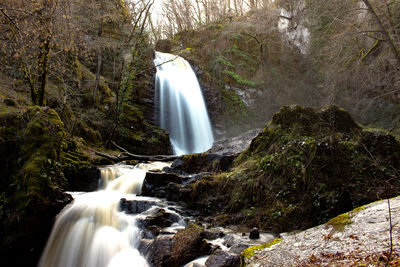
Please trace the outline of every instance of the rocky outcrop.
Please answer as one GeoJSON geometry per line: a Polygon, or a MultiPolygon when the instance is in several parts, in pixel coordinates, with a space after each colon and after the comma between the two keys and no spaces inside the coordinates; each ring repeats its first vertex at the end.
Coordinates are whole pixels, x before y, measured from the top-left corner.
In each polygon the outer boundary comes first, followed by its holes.
{"type": "Polygon", "coordinates": [[[397,241],[399,239],[400,207],[400,196],[390,200],[390,214],[387,199],[361,207],[332,219],[325,224],[304,231],[299,233],[286,233],[281,235],[281,239],[263,246],[251,247],[245,250],[242,254],[242,259],[243,265],[256,267],[261,266],[266,267],[271,266],[398,266],[400,262],[400,255],[398,251],[400,247],[397,241]],[[392,237],[393,250],[390,255],[390,248],[391,244],[390,237],[392,237]],[[391,221],[387,219],[391,216],[391,221]]]}
{"type": "Polygon", "coordinates": [[[62,171],[62,165],[64,158],[64,150],[67,146],[66,137],[61,120],[54,110],[35,106],[30,108],[10,111],[0,116],[0,175],[0,194],[1,198],[0,213],[0,235],[3,237],[0,244],[0,252],[2,259],[6,262],[12,262],[17,266],[26,266],[34,264],[37,260],[47,239],[54,218],[63,207],[72,200],[71,196],[63,192],[62,188],[66,183],[65,177],[62,171]]]}
{"type": "Polygon", "coordinates": [[[400,167],[400,143],[389,133],[379,130],[365,129],[358,125],[345,110],[332,106],[321,109],[306,108],[299,106],[284,107],[274,115],[270,123],[251,143],[249,147],[236,158],[232,168],[226,172],[215,174],[199,180],[192,184],[191,204],[197,203],[197,208],[214,217],[217,223],[224,224],[244,223],[250,227],[260,227],[277,232],[302,229],[323,223],[335,216],[361,205],[383,198],[392,197],[400,193],[400,183],[397,178],[400,167]]]}

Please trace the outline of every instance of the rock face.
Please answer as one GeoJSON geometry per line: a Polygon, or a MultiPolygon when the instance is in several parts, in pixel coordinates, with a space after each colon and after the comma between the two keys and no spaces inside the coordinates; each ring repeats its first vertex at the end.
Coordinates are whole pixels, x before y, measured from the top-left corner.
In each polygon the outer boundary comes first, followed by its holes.
{"type": "Polygon", "coordinates": [[[238,154],[244,151],[250,144],[252,140],[253,139],[263,130],[261,129],[253,129],[251,130],[246,132],[238,136],[231,138],[219,140],[215,142],[214,143],[211,149],[207,151],[208,153],[229,154],[238,154]]]}
{"type": "MultiPolygon", "coordinates": [[[[387,200],[383,200],[356,209],[348,213],[339,216],[331,220],[327,223],[307,230],[299,233],[291,233],[282,235],[282,240],[264,249],[258,249],[255,247],[249,248],[242,253],[243,262],[248,266],[368,266],[385,266],[389,256],[390,244],[390,233],[389,235],[390,224],[388,219],[389,213],[387,200]]],[[[400,262],[400,256],[398,252],[400,246],[398,242],[400,230],[399,224],[400,222],[400,196],[390,200],[392,225],[393,248],[394,252],[391,256],[388,266],[398,266],[400,262]]]]}
{"type": "Polygon", "coordinates": [[[0,170],[0,191],[2,204],[0,208],[0,234],[2,238],[0,246],[0,253],[5,262],[13,262],[14,265],[27,266],[34,264],[37,260],[47,239],[55,215],[68,203],[72,200],[71,196],[63,192],[62,187],[66,182],[61,166],[64,156],[63,150],[66,146],[65,134],[62,123],[57,113],[53,109],[35,107],[24,110],[16,110],[3,114],[0,118],[0,170]]]}

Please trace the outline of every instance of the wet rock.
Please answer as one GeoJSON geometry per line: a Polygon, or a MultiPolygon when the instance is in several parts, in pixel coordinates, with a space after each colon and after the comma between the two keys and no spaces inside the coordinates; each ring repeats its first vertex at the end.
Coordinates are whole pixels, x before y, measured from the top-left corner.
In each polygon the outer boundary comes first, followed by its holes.
{"type": "Polygon", "coordinates": [[[149,239],[153,239],[160,234],[160,227],[153,225],[149,225],[151,226],[148,226],[146,230],[144,232],[143,237],[149,239]]]}
{"type": "Polygon", "coordinates": [[[127,200],[123,197],[120,201],[120,210],[125,212],[128,214],[139,214],[145,211],[158,204],[159,203],[155,201],[143,200],[127,200]]]}
{"type": "Polygon", "coordinates": [[[89,192],[97,190],[99,187],[100,171],[97,167],[87,166],[80,167],[76,165],[71,165],[64,167],[64,174],[68,181],[68,191],[80,191],[89,192]]]}
{"type": "Polygon", "coordinates": [[[208,240],[212,240],[223,237],[225,235],[224,232],[215,230],[208,230],[203,232],[203,237],[208,240]]]}
{"type": "Polygon", "coordinates": [[[239,267],[241,262],[240,261],[240,256],[237,254],[231,252],[225,251],[218,249],[208,258],[205,264],[208,267],[239,267]]]}
{"type": "Polygon", "coordinates": [[[257,228],[253,228],[250,232],[249,237],[251,239],[258,239],[260,236],[259,230],[257,228]]]}
{"type": "Polygon", "coordinates": [[[171,249],[173,244],[172,241],[173,237],[171,236],[159,236],[147,247],[145,248],[145,252],[147,260],[151,265],[156,267],[167,266],[165,263],[171,256],[171,249]]]}
{"type": "Polygon", "coordinates": [[[141,222],[142,227],[149,229],[148,227],[151,226],[157,226],[162,228],[171,226],[174,223],[176,223],[180,221],[180,219],[179,215],[165,211],[167,210],[160,208],[152,215],[147,217],[143,220],[141,222]]]}
{"type": "Polygon", "coordinates": [[[167,185],[171,182],[179,184],[182,183],[183,178],[178,175],[173,173],[157,172],[147,172],[146,177],[143,183],[141,195],[146,196],[153,196],[164,197],[164,195],[157,195],[157,191],[163,190],[167,185]]]}
{"type": "Polygon", "coordinates": [[[168,236],[158,236],[149,247],[146,253],[149,263],[154,266],[172,266],[170,267],[180,266],[199,257],[211,254],[213,251],[212,245],[205,240],[205,232],[203,228],[195,225],[192,225],[180,231],[172,237],[168,236]]]}

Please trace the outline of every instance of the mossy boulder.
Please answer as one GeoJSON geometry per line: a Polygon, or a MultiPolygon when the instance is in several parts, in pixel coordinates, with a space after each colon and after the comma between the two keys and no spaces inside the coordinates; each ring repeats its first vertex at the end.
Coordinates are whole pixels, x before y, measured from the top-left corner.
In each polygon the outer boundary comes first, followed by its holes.
{"type": "Polygon", "coordinates": [[[171,154],[172,152],[169,136],[167,132],[147,122],[144,118],[143,114],[139,108],[125,103],[119,124],[112,139],[112,140],[132,153],[147,155],[164,155],[171,154]]]}
{"type": "Polygon", "coordinates": [[[2,200],[0,207],[0,215],[1,219],[0,234],[3,238],[0,244],[1,248],[0,252],[3,258],[11,259],[16,265],[28,262],[34,265],[44,245],[54,217],[67,203],[71,201],[71,197],[63,192],[62,187],[66,182],[62,171],[60,162],[63,156],[63,148],[65,144],[65,134],[62,123],[57,113],[53,109],[37,107],[27,109],[11,111],[0,116],[0,167],[2,171],[0,175],[0,189],[2,200]]]}
{"type": "Polygon", "coordinates": [[[400,193],[400,143],[388,133],[381,131],[364,129],[354,121],[346,111],[334,106],[319,109],[305,108],[298,106],[282,107],[269,124],[252,142],[248,149],[239,155],[230,171],[216,175],[211,179],[201,180],[192,186],[195,201],[204,203],[210,212],[225,206],[220,217],[220,223],[243,223],[253,226],[263,227],[275,231],[286,231],[310,227],[327,221],[331,218],[364,204],[384,198],[395,196],[400,193]]]}
{"type": "Polygon", "coordinates": [[[350,135],[358,133],[361,129],[361,128],[354,120],[348,112],[336,106],[330,106],[317,110],[310,107],[304,107],[297,105],[293,106],[286,106],[280,109],[281,110],[272,117],[271,125],[278,126],[288,131],[294,131],[299,134],[304,135],[311,135],[316,136],[325,135],[337,132],[350,135]]]}

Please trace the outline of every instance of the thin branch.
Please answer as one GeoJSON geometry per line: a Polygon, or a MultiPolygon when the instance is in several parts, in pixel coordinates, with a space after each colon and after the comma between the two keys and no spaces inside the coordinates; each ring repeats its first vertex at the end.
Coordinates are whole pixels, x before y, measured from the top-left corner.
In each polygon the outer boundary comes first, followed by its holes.
{"type": "Polygon", "coordinates": [[[389,219],[389,224],[390,244],[390,251],[386,262],[385,267],[387,267],[390,261],[392,255],[393,249],[393,237],[392,232],[393,228],[392,221],[391,211],[390,200],[388,197],[387,201],[388,205],[389,219]]]}
{"type": "Polygon", "coordinates": [[[18,31],[20,31],[20,29],[16,23],[6,12],[4,8],[0,8],[1,13],[3,13],[3,14],[7,19],[11,21],[11,23],[15,26],[18,31]]]}
{"type": "Polygon", "coordinates": [[[147,72],[151,70],[156,69],[156,68],[165,64],[171,62],[175,60],[180,56],[178,55],[174,58],[169,60],[154,66],[146,69],[136,74],[136,76],[138,76],[147,72]]]}

